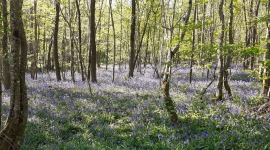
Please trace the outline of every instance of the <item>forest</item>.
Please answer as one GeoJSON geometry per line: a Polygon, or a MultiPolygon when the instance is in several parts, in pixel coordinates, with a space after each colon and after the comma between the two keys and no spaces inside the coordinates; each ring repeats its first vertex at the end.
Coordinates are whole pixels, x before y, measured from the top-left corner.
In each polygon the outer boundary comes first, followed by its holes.
{"type": "Polygon", "coordinates": [[[247,149],[270,150],[270,0],[110,0],[1,0],[0,9],[0,150],[56,150],[72,149],[76,150],[139,149],[156,150],[247,149]]]}

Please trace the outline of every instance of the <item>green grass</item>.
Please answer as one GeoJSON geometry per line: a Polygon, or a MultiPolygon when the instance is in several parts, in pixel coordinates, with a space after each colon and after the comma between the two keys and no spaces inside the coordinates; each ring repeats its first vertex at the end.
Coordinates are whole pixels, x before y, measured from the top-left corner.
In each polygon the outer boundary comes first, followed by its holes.
{"type": "MultiPolygon", "coordinates": [[[[255,83],[245,82],[231,81],[232,88],[234,92],[233,100],[227,100],[220,102],[214,102],[213,99],[215,84],[211,86],[203,97],[203,101],[199,100],[199,94],[202,88],[209,83],[209,80],[197,80],[194,84],[189,84],[183,80],[177,81],[172,81],[171,94],[176,106],[177,112],[179,116],[179,124],[175,125],[171,124],[162,99],[162,94],[158,84],[158,79],[153,81],[142,77],[125,80],[121,78],[116,79],[116,83],[112,84],[104,80],[97,84],[93,84],[94,93],[94,97],[91,97],[88,91],[86,83],[56,82],[42,81],[28,82],[29,111],[29,117],[24,140],[21,150],[84,150],[95,149],[99,150],[120,149],[149,150],[147,149],[159,150],[174,149],[184,150],[209,149],[213,150],[228,149],[252,149],[265,150],[270,149],[270,129],[269,118],[253,115],[248,113],[247,109],[256,105],[264,103],[265,99],[256,94],[259,88],[250,85],[255,83]]],[[[7,117],[8,107],[8,102],[3,104],[4,119],[7,117]]],[[[5,96],[8,97],[8,92],[4,91],[5,96]]]]}

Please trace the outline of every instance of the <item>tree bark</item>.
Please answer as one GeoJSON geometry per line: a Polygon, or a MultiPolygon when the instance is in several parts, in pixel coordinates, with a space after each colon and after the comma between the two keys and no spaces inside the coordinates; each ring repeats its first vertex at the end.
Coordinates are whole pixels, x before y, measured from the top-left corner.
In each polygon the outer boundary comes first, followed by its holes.
{"type": "MultiPolygon", "coordinates": [[[[193,29],[192,34],[192,50],[190,60],[190,65],[189,80],[190,85],[192,81],[193,68],[194,56],[193,52],[195,51],[195,43],[196,35],[195,37],[196,33],[196,29],[193,29]]],[[[197,8],[198,10],[197,6],[198,8],[197,4],[194,9],[194,18],[193,16],[194,20],[193,21],[194,25],[196,25],[197,21],[196,22],[197,16],[197,8]]],[[[195,0],[195,4],[196,2],[196,0],[195,0]]]]}
{"type": "MultiPolygon", "coordinates": [[[[228,55],[227,53],[226,60],[224,66],[224,86],[227,92],[229,97],[232,98],[232,94],[231,89],[228,82],[229,71],[232,59],[231,55],[233,51],[231,47],[229,51],[228,49],[228,55]]],[[[232,45],[234,44],[233,29],[233,15],[234,17],[233,10],[233,0],[231,0],[229,8],[230,13],[229,28],[229,44],[232,45]]]]}
{"type": "Polygon", "coordinates": [[[220,0],[219,5],[219,14],[221,26],[220,40],[219,47],[217,51],[218,63],[218,83],[216,91],[216,100],[222,100],[223,98],[223,85],[224,69],[223,54],[222,48],[223,50],[224,38],[225,28],[224,15],[223,10],[224,0],[220,0]]]}
{"type": "MultiPolygon", "coordinates": [[[[176,55],[174,55],[179,49],[181,40],[182,42],[184,38],[186,33],[186,29],[184,28],[182,32],[180,37],[180,41],[175,45],[173,49],[168,49],[166,65],[165,66],[165,70],[162,83],[163,96],[164,98],[166,108],[170,116],[170,119],[172,123],[177,123],[178,121],[178,117],[176,113],[176,111],[174,107],[174,104],[170,96],[169,90],[170,90],[169,78],[170,76],[171,70],[172,58],[176,55]]],[[[192,6],[192,0],[189,0],[189,5],[187,13],[186,17],[185,15],[184,25],[187,26],[190,17],[192,6]]],[[[172,30],[171,31],[172,33],[172,30]]]]}
{"type": "Polygon", "coordinates": [[[91,81],[93,82],[97,82],[96,71],[96,41],[95,37],[96,39],[95,24],[95,0],[91,0],[91,15],[90,28],[91,32],[90,30],[90,35],[91,41],[90,39],[91,55],[91,81]]]}
{"type": "Polygon", "coordinates": [[[57,81],[61,81],[60,67],[59,63],[58,52],[58,35],[59,21],[60,5],[59,1],[56,0],[56,10],[55,23],[54,34],[53,49],[55,64],[56,73],[57,81]]]}
{"type": "Polygon", "coordinates": [[[34,47],[33,56],[34,58],[32,59],[31,68],[31,78],[34,79],[35,79],[35,77],[37,70],[37,61],[38,57],[37,59],[38,46],[37,31],[37,16],[36,18],[37,10],[37,0],[34,0],[34,14],[33,12],[34,18],[34,47]]]}
{"type": "Polygon", "coordinates": [[[136,21],[136,0],[132,0],[132,8],[131,21],[131,25],[130,42],[130,50],[129,67],[129,77],[133,77],[134,75],[135,63],[134,65],[135,55],[135,37],[136,21]]]}
{"type": "MultiPolygon", "coordinates": [[[[0,130],[1,132],[1,128],[2,124],[1,125],[2,119],[2,78],[3,80],[2,74],[3,72],[2,67],[3,69],[2,65],[3,59],[2,55],[0,55],[0,86],[1,84],[0,89],[0,130]]],[[[3,28],[2,23],[1,21],[0,23],[0,28],[2,29],[3,28]]],[[[0,18],[2,18],[2,11],[0,11],[0,18]]],[[[2,47],[2,43],[0,41],[0,47],[2,47]]],[[[1,4],[0,6],[1,8],[1,4]]]]}
{"type": "Polygon", "coordinates": [[[11,87],[11,80],[10,67],[8,45],[8,24],[7,20],[8,20],[7,2],[6,0],[2,0],[3,23],[3,29],[2,44],[3,52],[2,50],[3,58],[3,80],[4,88],[6,89],[10,89],[11,87]]]}
{"type": "Polygon", "coordinates": [[[82,81],[85,81],[84,72],[83,65],[82,50],[81,34],[81,17],[80,8],[78,0],[76,0],[76,6],[78,14],[78,22],[79,38],[79,60],[81,71],[82,81]]]}
{"type": "MultiPolygon", "coordinates": [[[[264,59],[264,60],[269,63],[265,63],[264,76],[262,91],[262,94],[265,96],[270,97],[270,66],[269,62],[270,58],[270,41],[269,43],[270,39],[270,26],[269,22],[266,22],[267,28],[267,41],[266,48],[267,50],[265,54],[264,59]]],[[[270,10],[269,12],[270,4],[270,0],[268,0],[268,15],[270,15],[270,10]]]]}
{"type": "Polygon", "coordinates": [[[113,14],[112,9],[112,0],[109,1],[110,5],[110,10],[111,20],[113,31],[113,38],[114,44],[113,49],[114,47],[113,52],[113,75],[112,82],[114,82],[115,76],[115,66],[116,52],[116,36],[114,22],[113,14]]]}
{"type": "Polygon", "coordinates": [[[0,132],[0,149],[6,150],[11,149],[19,149],[22,142],[24,133],[26,126],[28,115],[28,103],[26,90],[25,75],[26,68],[27,62],[27,43],[21,15],[23,0],[10,0],[10,13],[11,45],[11,62],[11,89],[10,104],[9,115],[6,122],[4,129],[0,132]]]}

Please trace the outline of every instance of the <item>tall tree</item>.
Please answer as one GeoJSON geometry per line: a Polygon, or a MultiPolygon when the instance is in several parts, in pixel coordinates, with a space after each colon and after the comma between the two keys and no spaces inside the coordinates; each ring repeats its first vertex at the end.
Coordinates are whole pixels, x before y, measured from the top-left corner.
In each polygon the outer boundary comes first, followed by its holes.
{"type": "MultiPolygon", "coordinates": [[[[270,62],[269,64],[270,56],[270,25],[268,20],[266,21],[267,31],[267,38],[266,42],[267,40],[266,48],[267,50],[265,54],[264,59],[266,63],[265,62],[264,77],[262,90],[262,94],[264,94],[266,96],[270,97],[270,62]]],[[[267,11],[268,17],[270,14],[270,0],[268,0],[267,11]]]]}
{"type": "MultiPolygon", "coordinates": [[[[193,66],[194,58],[194,54],[193,54],[195,50],[195,43],[196,35],[195,37],[196,33],[196,29],[194,28],[192,31],[192,47],[191,51],[192,49],[190,60],[190,64],[189,79],[189,83],[193,82],[192,81],[193,66]]],[[[194,9],[194,13],[193,22],[195,26],[197,22],[197,13],[198,5],[196,3],[198,2],[195,0],[195,4],[196,4],[194,9]]]]}
{"type": "Polygon", "coordinates": [[[8,41],[8,24],[7,20],[8,20],[7,2],[6,0],[2,0],[2,9],[3,25],[3,29],[2,44],[3,52],[2,50],[3,60],[3,73],[4,85],[5,89],[10,89],[11,87],[11,82],[10,65],[9,58],[8,41]]]}
{"type": "MultiPolygon", "coordinates": [[[[184,24],[185,26],[180,36],[180,40],[174,47],[173,49],[169,48],[166,50],[168,50],[166,63],[165,68],[165,70],[162,82],[163,98],[164,96],[165,104],[166,108],[170,116],[170,119],[172,123],[177,123],[178,121],[178,117],[176,113],[176,111],[174,107],[174,103],[170,95],[170,77],[172,62],[172,60],[176,53],[179,49],[180,45],[180,41],[181,41],[183,41],[186,34],[186,27],[188,23],[190,17],[192,6],[192,0],[189,0],[189,4],[187,13],[184,20],[184,24]]],[[[171,25],[170,30],[171,34],[174,27],[174,26],[171,25]]],[[[163,4],[164,6],[164,3],[163,4]]],[[[166,20],[165,21],[166,23],[166,20]]]]}
{"type": "Polygon", "coordinates": [[[21,14],[22,8],[23,0],[10,0],[10,30],[11,36],[10,34],[11,46],[11,57],[10,61],[11,65],[11,88],[10,105],[9,114],[4,128],[0,134],[0,149],[2,150],[15,149],[19,149],[22,142],[24,133],[26,126],[28,115],[28,102],[26,90],[25,74],[27,62],[27,43],[24,28],[23,26],[22,13],[21,14]]]}
{"type": "Polygon", "coordinates": [[[132,77],[134,76],[135,63],[134,65],[135,55],[135,37],[136,21],[136,0],[132,0],[132,8],[131,21],[131,25],[130,42],[130,50],[129,67],[129,75],[127,76],[132,77]]]}
{"type": "Polygon", "coordinates": [[[96,37],[95,20],[95,0],[91,0],[91,9],[90,16],[91,14],[90,21],[90,40],[91,56],[91,81],[93,82],[97,82],[96,71],[96,37]]]}
{"type": "Polygon", "coordinates": [[[80,1],[76,0],[76,5],[78,16],[78,26],[79,38],[78,36],[79,43],[78,48],[79,46],[79,60],[81,71],[82,81],[85,81],[84,72],[83,62],[82,51],[82,35],[81,30],[82,32],[81,27],[81,14],[79,2],[80,1]]]}
{"type": "Polygon", "coordinates": [[[115,28],[113,15],[112,6],[112,0],[109,0],[110,6],[110,12],[111,20],[113,31],[113,42],[114,40],[113,44],[114,42],[113,51],[113,75],[112,82],[114,82],[115,74],[115,64],[116,50],[116,37],[115,28]]]}
{"type": "Polygon", "coordinates": [[[34,19],[34,45],[33,49],[34,48],[32,61],[31,66],[31,78],[34,79],[36,74],[37,66],[37,61],[38,45],[37,30],[37,0],[34,0],[34,9],[33,7],[34,11],[33,15],[34,19]]]}
{"type": "MultiPolygon", "coordinates": [[[[224,78],[223,83],[224,81],[224,86],[227,92],[229,97],[232,98],[232,94],[231,89],[229,85],[228,79],[230,66],[231,65],[232,57],[231,55],[233,51],[232,52],[232,48],[231,47],[228,51],[228,55],[226,57],[224,65],[224,78]]],[[[234,16],[233,9],[233,1],[235,0],[231,0],[229,7],[230,14],[229,23],[229,44],[232,45],[234,44],[233,27],[233,20],[234,16]]]]}
{"type": "Polygon", "coordinates": [[[224,14],[223,10],[224,4],[224,0],[220,0],[219,3],[219,7],[218,11],[221,24],[221,30],[219,40],[219,47],[217,51],[218,63],[218,83],[216,91],[216,100],[222,100],[223,89],[223,85],[224,69],[223,55],[223,51],[222,51],[224,43],[225,25],[224,14]]]}
{"type": "Polygon", "coordinates": [[[61,79],[60,68],[58,54],[58,36],[59,20],[60,6],[60,2],[57,0],[56,0],[55,5],[56,9],[55,24],[54,33],[53,48],[54,59],[56,72],[57,81],[60,81],[61,79]]]}

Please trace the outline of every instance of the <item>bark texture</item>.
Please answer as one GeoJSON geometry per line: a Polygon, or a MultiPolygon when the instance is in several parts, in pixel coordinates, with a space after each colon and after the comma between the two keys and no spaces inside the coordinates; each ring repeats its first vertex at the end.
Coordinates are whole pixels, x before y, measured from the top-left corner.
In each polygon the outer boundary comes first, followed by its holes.
{"type": "Polygon", "coordinates": [[[10,104],[9,115],[6,122],[4,129],[0,132],[0,149],[3,150],[15,149],[19,149],[22,142],[24,133],[26,126],[28,115],[28,103],[26,90],[25,75],[27,60],[27,45],[25,33],[23,25],[21,10],[22,10],[22,6],[23,0],[10,0],[10,22],[11,36],[10,34],[11,42],[11,60],[10,58],[11,66],[11,89],[10,104]]]}
{"type": "Polygon", "coordinates": [[[134,65],[135,55],[135,37],[136,21],[136,0],[132,0],[132,9],[131,22],[131,26],[130,41],[130,53],[129,68],[129,77],[133,77],[134,75],[135,63],[134,65]]]}
{"type": "Polygon", "coordinates": [[[224,0],[220,0],[219,5],[219,14],[221,25],[220,41],[219,46],[217,53],[218,61],[218,83],[216,91],[216,100],[222,100],[223,95],[223,83],[224,71],[224,67],[222,47],[223,47],[224,41],[225,24],[224,19],[224,14],[223,10],[224,0]]]}
{"type": "Polygon", "coordinates": [[[3,21],[3,34],[2,38],[3,58],[3,80],[4,88],[6,89],[10,89],[11,87],[11,80],[10,67],[8,45],[8,24],[7,19],[8,14],[7,7],[7,2],[6,0],[2,0],[2,9],[3,15],[2,13],[3,21]]]}
{"type": "Polygon", "coordinates": [[[57,0],[56,3],[56,10],[55,23],[54,34],[53,49],[54,58],[56,73],[57,81],[61,81],[60,67],[59,63],[58,52],[58,35],[59,21],[60,5],[60,4],[57,0]]]}
{"type": "Polygon", "coordinates": [[[90,26],[90,40],[91,56],[91,81],[93,82],[97,82],[96,69],[96,61],[97,63],[96,54],[96,38],[95,21],[95,0],[91,0],[91,8],[90,12],[91,10],[90,26]]]}

